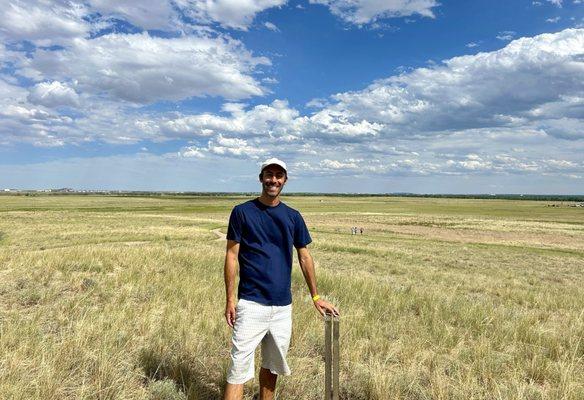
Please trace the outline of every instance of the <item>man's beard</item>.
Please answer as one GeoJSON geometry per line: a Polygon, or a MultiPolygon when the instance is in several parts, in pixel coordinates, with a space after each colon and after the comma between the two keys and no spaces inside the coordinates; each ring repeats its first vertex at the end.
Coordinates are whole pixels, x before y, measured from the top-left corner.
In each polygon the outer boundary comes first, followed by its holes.
{"type": "Polygon", "coordinates": [[[271,194],[270,194],[269,190],[271,186],[265,183],[262,183],[263,189],[263,193],[264,193],[269,197],[274,198],[278,196],[281,192],[283,188],[283,185],[279,186],[279,187],[274,185],[274,186],[277,190],[277,192],[275,195],[271,194]]]}

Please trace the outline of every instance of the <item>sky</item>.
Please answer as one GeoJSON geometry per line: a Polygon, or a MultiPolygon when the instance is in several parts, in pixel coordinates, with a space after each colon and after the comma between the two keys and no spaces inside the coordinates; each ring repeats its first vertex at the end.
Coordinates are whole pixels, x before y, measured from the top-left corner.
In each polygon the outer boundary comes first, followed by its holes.
{"type": "Polygon", "coordinates": [[[485,193],[584,194],[584,0],[495,1],[401,0],[65,0],[9,0],[0,2],[0,189],[72,188],[80,190],[259,191],[258,167],[266,158],[277,157],[288,163],[289,180],[285,190],[293,192],[378,193],[485,193]]]}

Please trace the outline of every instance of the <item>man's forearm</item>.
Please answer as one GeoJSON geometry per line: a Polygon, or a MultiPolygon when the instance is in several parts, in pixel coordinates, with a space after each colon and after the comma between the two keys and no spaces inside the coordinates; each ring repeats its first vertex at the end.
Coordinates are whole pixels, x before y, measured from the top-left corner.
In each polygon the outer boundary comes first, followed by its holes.
{"type": "Polygon", "coordinates": [[[235,285],[237,273],[237,267],[236,262],[233,256],[228,253],[225,258],[224,272],[224,276],[226,295],[226,302],[235,301],[235,285]]]}
{"type": "Polygon", "coordinates": [[[309,253],[305,254],[299,255],[299,261],[301,269],[309,290],[312,296],[314,296],[318,293],[317,290],[316,278],[315,274],[314,263],[312,258],[309,253]]]}

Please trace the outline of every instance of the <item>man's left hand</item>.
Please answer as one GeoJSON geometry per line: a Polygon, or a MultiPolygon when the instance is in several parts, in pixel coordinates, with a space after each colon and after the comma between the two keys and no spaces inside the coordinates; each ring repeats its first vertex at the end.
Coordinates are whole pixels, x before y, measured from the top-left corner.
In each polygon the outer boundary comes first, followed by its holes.
{"type": "Polygon", "coordinates": [[[314,302],[314,304],[317,309],[322,316],[326,314],[330,314],[337,317],[340,315],[338,309],[332,304],[323,299],[318,299],[318,300],[314,302]]]}

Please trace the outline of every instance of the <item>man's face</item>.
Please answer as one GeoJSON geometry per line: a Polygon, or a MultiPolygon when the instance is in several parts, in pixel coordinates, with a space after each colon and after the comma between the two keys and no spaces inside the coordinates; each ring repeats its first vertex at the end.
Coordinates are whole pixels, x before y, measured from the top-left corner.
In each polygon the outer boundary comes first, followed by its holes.
{"type": "Polygon", "coordinates": [[[262,182],[262,192],[266,195],[273,198],[278,196],[283,188],[285,183],[287,180],[286,172],[278,165],[268,165],[263,171],[260,177],[260,181],[262,182]]]}

